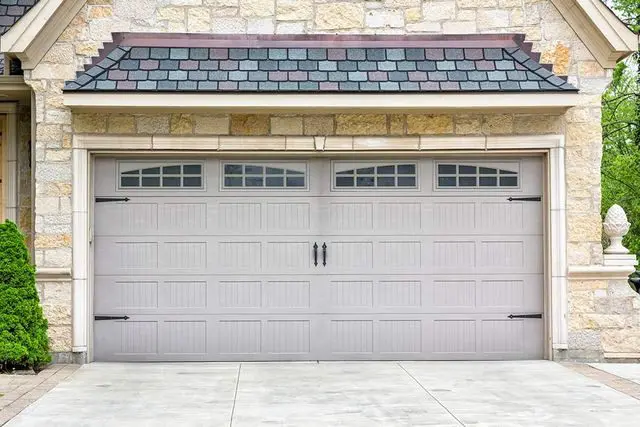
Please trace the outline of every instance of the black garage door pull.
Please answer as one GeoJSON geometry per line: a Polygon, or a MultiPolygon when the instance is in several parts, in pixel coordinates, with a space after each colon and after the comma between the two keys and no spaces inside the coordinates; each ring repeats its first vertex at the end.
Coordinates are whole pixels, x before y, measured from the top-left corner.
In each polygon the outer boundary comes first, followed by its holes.
{"type": "Polygon", "coordinates": [[[96,315],[95,317],[94,315],[94,320],[127,320],[131,317],[124,315],[126,316],[108,316],[96,315]]]}
{"type": "Polygon", "coordinates": [[[542,319],[542,314],[540,313],[536,314],[522,314],[518,315],[510,314],[508,317],[508,318],[513,319],[517,318],[534,319],[542,319]]]}
{"type": "Polygon", "coordinates": [[[127,197],[122,198],[102,197],[96,197],[95,200],[96,203],[107,202],[128,202],[130,199],[127,197]]]}

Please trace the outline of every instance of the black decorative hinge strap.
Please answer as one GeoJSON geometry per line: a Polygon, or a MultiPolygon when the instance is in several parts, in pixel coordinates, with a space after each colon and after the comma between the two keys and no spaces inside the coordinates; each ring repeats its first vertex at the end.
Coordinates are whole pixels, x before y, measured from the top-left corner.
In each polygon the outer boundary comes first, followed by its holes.
{"type": "Polygon", "coordinates": [[[126,316],[112,316],[96,315],[95,317],[94,315],[94,320],[127,320],[131,317],[124,315],[126,316]]]}
{"type": "Polygon", "coordinates": [[[102,197],[96,197],[95,200],[96,203],[107,202],[128,202],[130,199],[127,197],[122,198],[102,197]]]}
{"type": "Polygon", "coordinates": [[[538,196],[536,197],[510,197],[506,200],[511,201],[541,201],[542,199],[542,197],[538,196]]]}
{"type": "Polygon", "coordinates": [[[542,319],[542,314],[540,313],[536,313],[538,314],[525,314],[517,315],[511,314],[507,317],[511,319],[517,318],[532,319],[542,319]]]}

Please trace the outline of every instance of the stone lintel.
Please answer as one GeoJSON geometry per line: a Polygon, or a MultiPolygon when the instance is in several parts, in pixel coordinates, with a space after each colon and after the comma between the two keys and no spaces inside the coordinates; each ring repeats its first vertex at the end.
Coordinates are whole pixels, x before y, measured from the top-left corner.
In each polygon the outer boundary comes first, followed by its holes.
{"type": "Polygon", "coordinates": [[[568,271],[568,279],[589,280],[626,280],[630,274],[635,271],[635,267],[630,265],[586,265],[582,266],[569,266],[568,271]]]}
{"type": "Polygon", "coordinates": [[[38,268],[36,272],[36,281],[39,282],[64,281],[71,281],[71,268],[38,268]]]}

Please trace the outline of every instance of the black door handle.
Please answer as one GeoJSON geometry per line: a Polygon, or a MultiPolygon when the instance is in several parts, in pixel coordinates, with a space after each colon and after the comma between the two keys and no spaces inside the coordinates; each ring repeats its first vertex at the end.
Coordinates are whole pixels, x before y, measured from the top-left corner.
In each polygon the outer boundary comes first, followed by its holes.
{"type": "Polygon", "coordinates": [[[327,247],[326,243],[323,243],[322,247],[323,257],[323,266],[326,266],[327,251],[327,247]]]}
{"type": "Polygon", "coordinates": [[[126,316],[110,316],[96,315],[95,317],[94,315],[94,320],[127,320],[131,317],[124,315],[126,316]]]}
{"type": "Polygon", "coordinates": [[[313,249],[314,266],[317,266],[318,264],[318,246],[317,242],[314,242],[313,249]]]}

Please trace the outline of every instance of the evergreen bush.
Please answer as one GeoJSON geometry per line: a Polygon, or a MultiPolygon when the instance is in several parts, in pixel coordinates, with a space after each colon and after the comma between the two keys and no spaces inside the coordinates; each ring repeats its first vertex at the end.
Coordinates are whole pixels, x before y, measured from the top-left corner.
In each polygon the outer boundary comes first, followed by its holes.
{"type": "Polygon", "coordinates": [[[47,331],[48,323],[43,314],[35,284],[35,267],[31,265],[24,237],[14,222],[8,221],[0,225],[0,369],[5,371],[9,370],[31,368],[37,372],[51,361],[47,331]]]}

